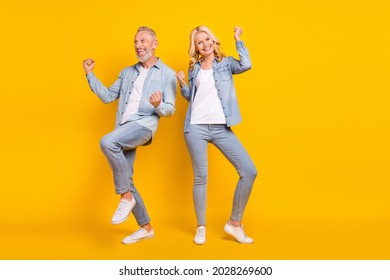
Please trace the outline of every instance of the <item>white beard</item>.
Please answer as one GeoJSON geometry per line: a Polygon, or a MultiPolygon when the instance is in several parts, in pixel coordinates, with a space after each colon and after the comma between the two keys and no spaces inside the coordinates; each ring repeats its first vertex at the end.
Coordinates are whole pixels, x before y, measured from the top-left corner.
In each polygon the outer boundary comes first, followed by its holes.
{"type": "Polygon", "coordinates": [[[142,63],[148,60],[152,55],[152,54],[149,49],[148,51],[147,49],[146,54],[143,58],[142,58],[137,55],[139,54],[136,54],[137,57],[140,62],[142,63]]]}

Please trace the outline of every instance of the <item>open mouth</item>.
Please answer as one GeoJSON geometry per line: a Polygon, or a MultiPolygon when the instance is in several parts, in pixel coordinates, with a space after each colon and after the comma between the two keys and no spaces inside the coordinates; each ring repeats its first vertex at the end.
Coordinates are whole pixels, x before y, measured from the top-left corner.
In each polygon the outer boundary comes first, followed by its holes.
{"type": "Polygon", "coordinates": [[[207,47],[202,50],[206,52],[209,51],[211,49],[211,45],[207,47]]]}

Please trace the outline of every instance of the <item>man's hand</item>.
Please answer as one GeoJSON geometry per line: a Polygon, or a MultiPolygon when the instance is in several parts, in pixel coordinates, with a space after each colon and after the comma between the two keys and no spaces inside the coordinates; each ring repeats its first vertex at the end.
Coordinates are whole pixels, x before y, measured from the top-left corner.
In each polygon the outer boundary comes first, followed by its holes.
{"type": "Polygon", "coordinates": [[[150,103],[155,107],[153,108],[157,108],[160,104],[162,100],[162,93],[160,91],[156,91],[156,92],[152,94],[149,98],[150,103]]]}
{"type": "Polygon", "coordinates": [[[86,74],[88,74],[93,71],[95,65],[95,61],[93,59],[89,58],[85,60],[84,59],[83,64],[84,70],[86,74]]]}

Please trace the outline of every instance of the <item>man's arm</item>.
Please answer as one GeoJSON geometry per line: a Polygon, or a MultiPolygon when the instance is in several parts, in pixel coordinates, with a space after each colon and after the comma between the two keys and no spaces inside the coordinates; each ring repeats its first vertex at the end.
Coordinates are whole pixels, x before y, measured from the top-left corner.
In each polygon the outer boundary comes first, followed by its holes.
{"type": "Polygon", "coordinates": [[[175,108],[176,88],[177,84],[176,83],[176,78],[175,73],[171,73],[173,74],[170,74],[164,89],[164,94],[158,91],[150,96],[149,100],[154,107],[155,108],[155,112],[161,117],[167,117],[172,116],[175,112],[175,108]]]}
{"type": "Polygon", "coordinates": [[[115,100],[119,97],[121,82],[122,84],[122,72],[120,75],[113,85],[108,88],[102,84],[100,80],[94,75],[93,70],[95,65],[95,61],[94,60],[89,58],[83,61],[84,71],[85,71],[88,82],[91,89],[104,103],[109,103],[115,100]]]}

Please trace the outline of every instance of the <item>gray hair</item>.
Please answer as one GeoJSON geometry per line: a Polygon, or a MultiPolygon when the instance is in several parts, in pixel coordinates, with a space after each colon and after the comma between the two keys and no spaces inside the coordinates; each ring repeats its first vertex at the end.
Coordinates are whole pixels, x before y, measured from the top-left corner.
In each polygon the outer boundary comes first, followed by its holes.
{"type": "Polygon", "coordinates": [[[137,31],[137,33],[142,31],[146,31],[149,32],[149,33],[155,41],[157,38],[155,31],[151,28],[147,26],[140,26],[137,31]]]}

